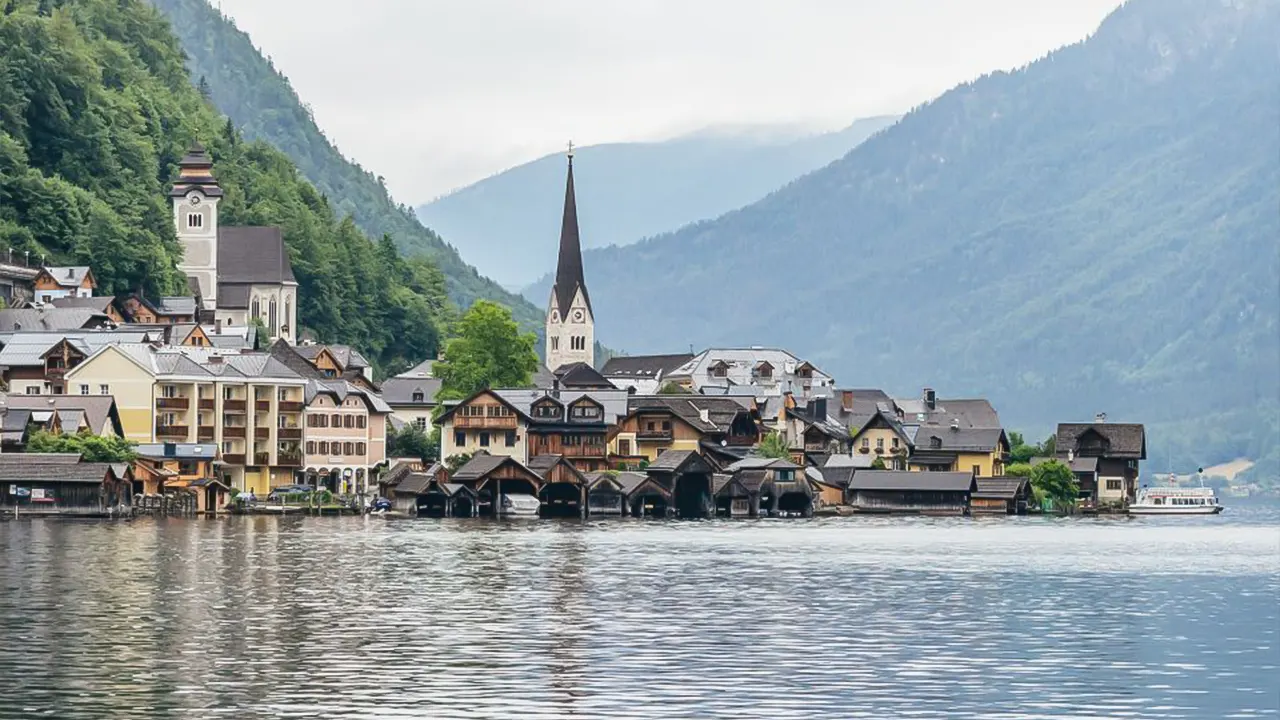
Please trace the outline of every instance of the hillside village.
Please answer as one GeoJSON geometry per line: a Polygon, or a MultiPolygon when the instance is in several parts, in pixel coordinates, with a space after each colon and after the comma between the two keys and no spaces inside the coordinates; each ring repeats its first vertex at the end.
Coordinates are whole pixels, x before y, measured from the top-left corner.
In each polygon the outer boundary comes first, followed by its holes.
{"type": "MultiPolygon", "coordinates": [[[[441,402],[433,357],[380,383],[359,349],[307,339],[297,326],[298,289],[280,228],[224,226],[217,210],[223,195],[209,153],[197,143],[180,162],[169,196],[189,294],[181,296],[98,295],[93,268],[0,264],[6,308],[0,311],[0,371],[5,387],[0,465],[0,504],[20,513],[291,511],[284,498],[323,496],[334,511],[363,511],[380,498],[398,513],[413,515],[501,514],[505,496],[531,497],[543,515],[808,516],[822,511],[1020,514],[1039,507],[1026,472],[1010,474],[1011,441],[994,406],[982,398],[950,398],[927,387],[916,397],[896,398],[878,389],[846,388],[819,367],[783,349],[754,346],[675,354],[613,357],[597,369],[594,312],[582,263],[572,156],[570,151],[555,284],[546,305],[545,358],[527,386],[484,388],[461,400],[441,402]],[[118,438],[136,446],[132,462],[95,462],[75,454],[34,454],[28,444],[75,434],[118,438]],[[406,428],[440,436],[439,457],[391,457],[388,441],[406,428]]],[[[1085,509],[1121,508],[1135,497],[1146,446],[1143,426],[1109,423],[1100,415],[1091,423],[1063,423],[1035,463],[1058,460],[1070,467],[1085,509]]]]}

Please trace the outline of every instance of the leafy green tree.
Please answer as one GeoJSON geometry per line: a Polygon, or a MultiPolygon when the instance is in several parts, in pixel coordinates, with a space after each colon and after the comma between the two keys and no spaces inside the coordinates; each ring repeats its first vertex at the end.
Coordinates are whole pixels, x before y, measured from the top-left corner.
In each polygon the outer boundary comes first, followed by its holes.
{"type": "Polygon", "coordinates": [[[882,457],[878,456],[873,459],[871,466],[871,469],[876,470],[886,470],[887,466],[882,457]]]}
{"type": "Polygon", "coordinates": [[[536,337],[531,333],[521,333],[509,310],[493,302],[480,299],[465,313],[456,325],[456,336],[447,342],[443,360],[436,362],[433,372],[442,381],[438,397],[443,400],[466,398],[476,392],[488,388],[511,388],[528,386],[540,362],[535,351],[536,337]]]}
{"type": "Polygon", "coordinates": [[[415,457],[426,463],[435,461],[439,456],[440,449],[438,439],[438,433],[427,434],[411,425],[407,425],[397,433],[389,434],[388,439],[388,447],[387,454],[391,457],[415,457]]]}
{"type": "Polygon", "coordinates": [[[1027,477],[1030,478],[1033,468],[1029,463],[1012,463],[1005,467],[1005,476],[1027,477]]]}
{"type": "Polygon", "coordinates": [[[38,429],[29,439],[26,448],[28,453],[68,453],[79,454],[87,462],[119,463],[132,461],[137,457],[134,444],[118,436],[99,436],[83,430],[75,434],[58,434],[38,429]]]}
{"type": "Polygon", "coordinates": [[[757,451],[760,456],[768,458],[785,459],[790,459],[791,453],[788,444],[781,434],[777,432],[772,432],[763,438],[759,444],[757,451]]]}
{"type": "Polygon", "coordinates": [[[1079,487],[1074,475],[1068,465],[1056,460],[1051,460],[1035,466],[1030,473],[1031,484],[1037,498],[1046,498],[1052,501],[1054,507],[1067,511],[1073,510],[1079,493],[1079,487]]]}
{"type": "Polygon", "coordinates": [[[692,394],[691,392],[682,386],[672,381],[667,381],[661,385],[657,391],[657,395],[685,395],[692,394]]]}
{"type": "Polygon", "coordinates": [[[460,468],[468,463],[472,459],[473,453],[460,453],[451,456],[445,459],[444,463],[450,474],[454,473],[460,468]]]}

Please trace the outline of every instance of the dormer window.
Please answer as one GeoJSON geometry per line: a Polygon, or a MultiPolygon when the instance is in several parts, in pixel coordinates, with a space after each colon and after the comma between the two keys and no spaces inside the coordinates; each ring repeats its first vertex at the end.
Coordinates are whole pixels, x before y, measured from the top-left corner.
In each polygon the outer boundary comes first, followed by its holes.
{"type": "Polygon", "coordinates": [[[545,402],[534,407],[533,410],[534,417],[540,419],[559,419],[561,411],[559,406],[551,402],[545,402]]]}
{"type": "Polygon", "coordinates": [[[419,390],[412,393],[412,402],[417,403],[421,403],[425,401],[425,397],[424,392],[419,390]]]}
{"type": "Polygon", "coordinates": [[[187,216],[187,227],[193,229],[199,229],[203,227],[203,216],[199,213],[189,213],[187,216]]]}
{"type": "Polygon", "coordinates": [[[598,420],[602,414],[601,408],[592,404],[575,405],[571,409],[571,418],[575,420],[598,420]]]}
{"type": "Polygon", "coordinates": [[[930,447],[933,449],[940,449],[942,446],[942,442],[940,438],[934,436],[930,438],[930,447]]]}

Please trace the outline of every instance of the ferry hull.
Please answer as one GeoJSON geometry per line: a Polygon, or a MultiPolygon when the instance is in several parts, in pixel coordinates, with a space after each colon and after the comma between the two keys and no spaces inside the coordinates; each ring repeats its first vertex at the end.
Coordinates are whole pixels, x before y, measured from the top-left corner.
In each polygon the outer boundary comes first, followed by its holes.
{"type": "Polygon", "coordinates": [[[1206,506],[1130,506],[1128,513],[1133,515],[1214,515],[1222,512],[1223,507],[1219,505],[1206,506]]]}

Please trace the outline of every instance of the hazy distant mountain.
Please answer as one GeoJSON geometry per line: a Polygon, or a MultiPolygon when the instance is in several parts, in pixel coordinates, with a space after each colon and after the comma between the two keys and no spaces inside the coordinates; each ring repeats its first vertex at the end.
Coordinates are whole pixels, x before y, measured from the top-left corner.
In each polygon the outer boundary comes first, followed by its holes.
{"type": "MultiPolygon", "coordinates": [[[[797,177],[839,158],[866,138],[897,120],[894,116],[863,119],[838,132],[815,134],[767,128],[714,128],[665,142],[605,144],[576,150],[575,169],[579,211],[584,247],[626,244],[734,209],[759,199],[797,177]]],[[[554,266],[564,188],[565,157],[556,153],[508,170],[417,208],[423,223],[441,233],[484,274],[510,286],[526,285],[554,266]]]]}
{"type": "MultiPolygon", "coordinates": [[[[1097,411],[1151,425],[1151,451],[1162,470],[1171,453],[1187,468],[1236,457],[1276,456],[1280,410],[1280,3],[1276,0],[1132,0],[1107,18],[1094,36],[1012,73],[999,72],[947,92],[841,158],[743,210],[630,246],[588,252],[585,260],[600,340],[625,351],[682,351],[711,344],[780,344],[810,358],[847,385],[915,394],[925,384],[949,395],[989,395],[1011,427],[1046,432],[1056,421],[1090,419],[1097,411]]],[[[581,187],[591,187],[585,162],[581,187]]]]}

